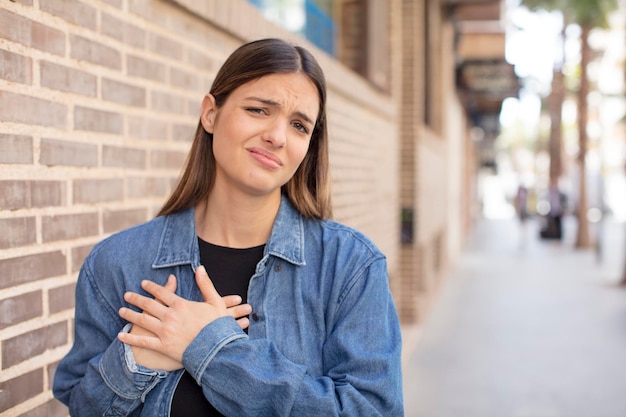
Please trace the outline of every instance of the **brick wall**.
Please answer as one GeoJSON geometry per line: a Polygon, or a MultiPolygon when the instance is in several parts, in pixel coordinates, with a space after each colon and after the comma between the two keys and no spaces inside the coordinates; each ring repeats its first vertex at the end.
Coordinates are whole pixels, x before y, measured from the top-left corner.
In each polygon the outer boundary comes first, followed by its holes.
{"type": "Polygon", "coordinates": [[[397,181],[398,135],[393,101],[330,57],[266,21],[244,0],[217,1],[213,0],[0,0],[0,237],[0,416],[64,416],[68,411],[52,398],[50,388],[55,366],[71,345],[73,334],[73,290],[78,269],[92,245],[113,232],[150,219],[171,190],[178,175],[195,129],[200,101],[224,58],[243,41],[270,36],[286,37],[312,48],[328,76],[333,194],[337,219],[365,231],[388,256],[392,281],[398,279],[398,202],[397,181]]]}
{"type": "Polygon", "coordinates": [[[467,120],[455,88],[454,35],[452,23],[448,19],[442,2],[426,0],[405,0],[392,3],[395,8],[392,33],[401,40],[397,47],[400,63],[394,66],[393,74],[401,86],[394,96],[398,102],[400,147],[399,194],[402,209],[411,211],[413,223],[413,239],[400,247],[399,278],[395,283],[400,314],[404,323],[418,323],[427,312],[448,267],[461,249],[467,230],[470,195],[464,191],[470,187],[473,161],[466,156],[471,150],[467,138],[467,120]]]}

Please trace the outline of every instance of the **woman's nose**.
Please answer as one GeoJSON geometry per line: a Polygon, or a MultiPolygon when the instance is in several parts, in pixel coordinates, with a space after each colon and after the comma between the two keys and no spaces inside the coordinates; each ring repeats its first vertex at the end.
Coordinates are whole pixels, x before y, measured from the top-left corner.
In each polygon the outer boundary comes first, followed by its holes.
{"type": "Polygon", "coordinates": [[[286,142],[287,128],[287,123],[283,120],[275,119],[268,123],[266,130],[264,131],[262,139],[266,141],[271,143],[274,147],[281,147],[285,146],[286,142]]]}

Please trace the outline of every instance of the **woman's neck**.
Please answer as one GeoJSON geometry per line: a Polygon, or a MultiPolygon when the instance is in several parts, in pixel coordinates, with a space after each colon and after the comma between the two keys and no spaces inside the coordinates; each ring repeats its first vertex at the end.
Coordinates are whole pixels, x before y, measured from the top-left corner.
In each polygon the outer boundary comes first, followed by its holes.
{"type": "Polygon", "coordinates": [[[195,210],[196,230],[199,237],[206,241],[216,245],[234,248],[247,248],[265,244],[269,238],[280,203],[280,190],[269,196],[258,197],[235,195],[224,193],[210,193],[208,197],[197,205],[195,210]]]}

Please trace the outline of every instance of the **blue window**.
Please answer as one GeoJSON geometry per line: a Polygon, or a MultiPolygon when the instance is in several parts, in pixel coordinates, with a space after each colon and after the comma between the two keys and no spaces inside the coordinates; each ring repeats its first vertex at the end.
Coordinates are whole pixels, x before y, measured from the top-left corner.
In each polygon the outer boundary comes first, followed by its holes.
{"type": "Polygon", "coordinates": [[[269,20],[279,25],[292,32],[299,34],[321,49],[331,55],[335,55],[335,42],[336,32],[335,23],[327,11],[322,8],[312,0],[247,0],[252,4],[262,11],[263,15],[269,20]]]}

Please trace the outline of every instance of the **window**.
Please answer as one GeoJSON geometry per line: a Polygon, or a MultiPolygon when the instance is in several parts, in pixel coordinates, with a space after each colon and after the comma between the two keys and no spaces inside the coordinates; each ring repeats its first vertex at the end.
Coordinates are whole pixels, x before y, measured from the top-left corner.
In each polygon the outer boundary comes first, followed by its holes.
{"type": "Polygon", "coordinates": [[[248,0],[260,10],[267,19],[275,23],[292,32],[299,34],[321,49],[334,57],[335,53],[336,26],[332,16],[333,0],[324,0],[315,1],[311,0],[248,0]]]}

